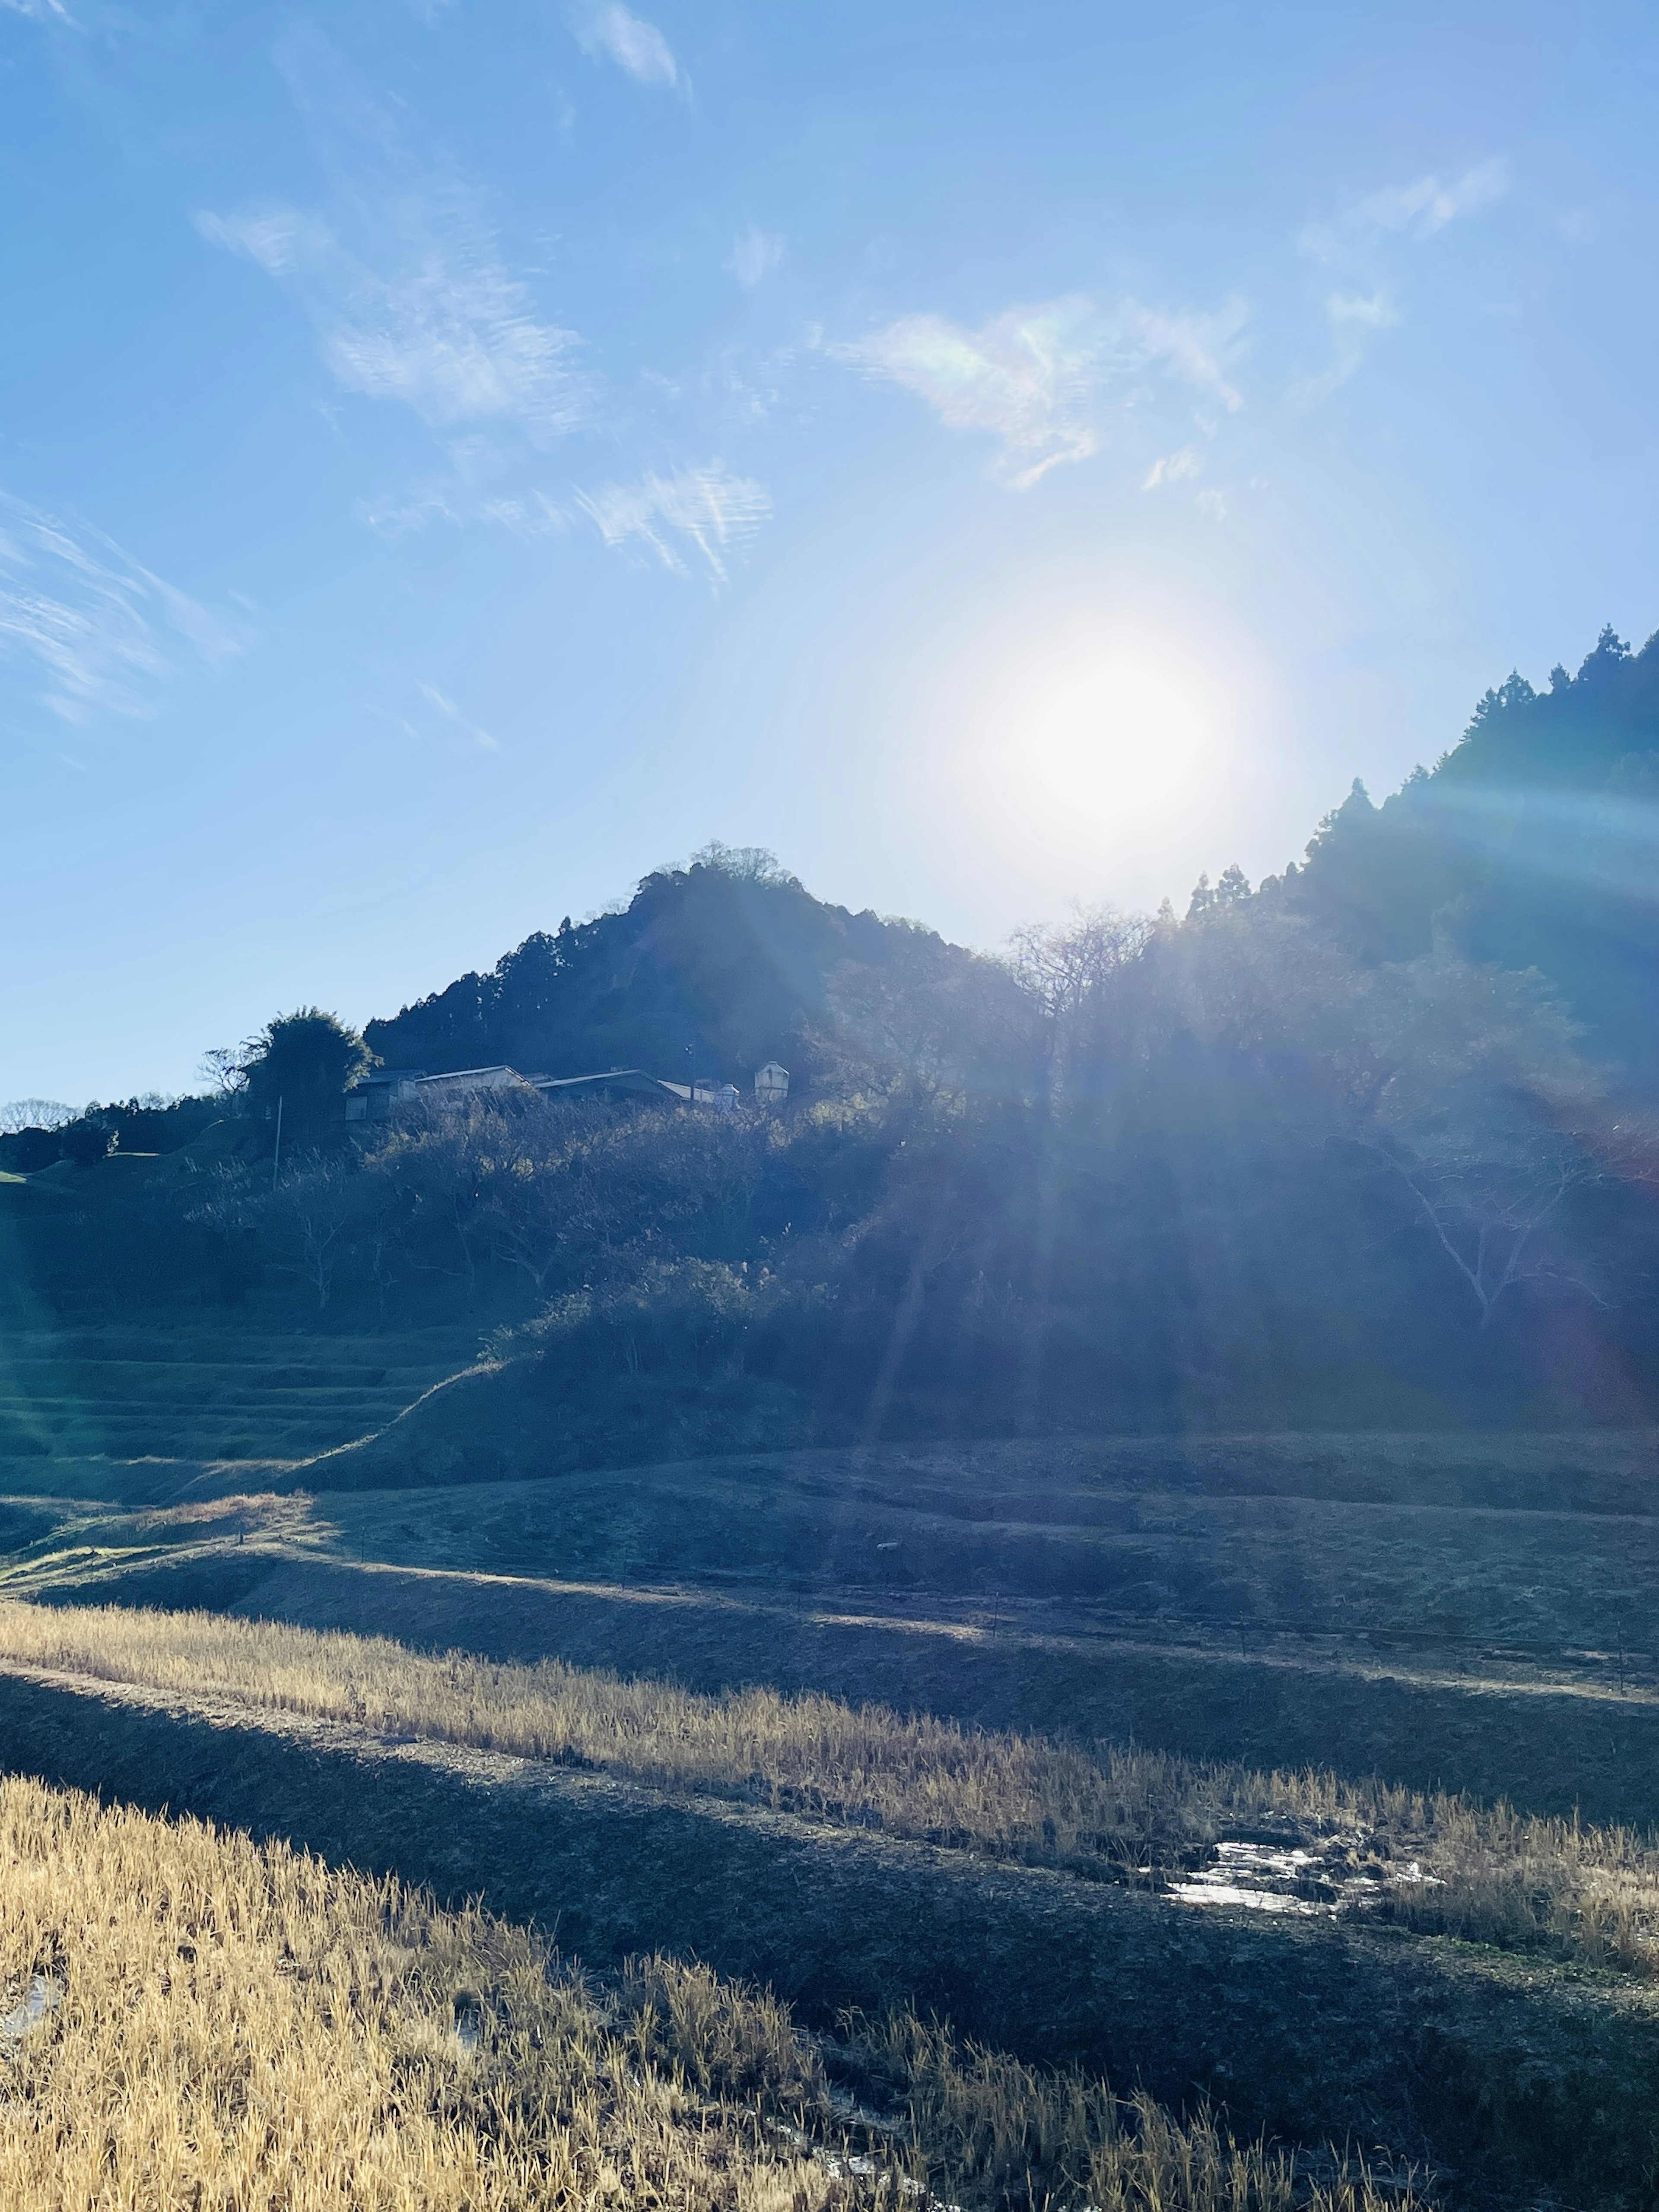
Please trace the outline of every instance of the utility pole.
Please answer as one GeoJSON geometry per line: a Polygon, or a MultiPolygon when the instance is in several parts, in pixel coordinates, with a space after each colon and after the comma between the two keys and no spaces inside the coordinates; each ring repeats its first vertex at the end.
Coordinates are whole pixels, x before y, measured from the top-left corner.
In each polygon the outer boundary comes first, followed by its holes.
{"type": "Polygon", "coordinates": [[[273,1161],[272,1193],[276,1191],[277,1185],[283,1117],[283,1096],[279,1094],[276,1118],[273,1161]]]}

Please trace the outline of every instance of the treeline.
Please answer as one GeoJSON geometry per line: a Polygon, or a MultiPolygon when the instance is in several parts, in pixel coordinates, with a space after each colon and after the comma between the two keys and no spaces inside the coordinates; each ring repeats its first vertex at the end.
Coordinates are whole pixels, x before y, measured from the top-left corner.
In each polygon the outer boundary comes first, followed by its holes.
{"type": "Polygon", "coordinates": [[[1573,678],[1558,665],[1542,694],[1516,674],[1484,696],[1460,744],[1376,808],[1359,786],[1322,828],[1302,868],[1287,871],[1285,884],[1291,908],[1366,963],[1399,962],[1425,953],[1438,937],[1476,962],[1540,971],[1586,1031],[1588,1046],[1646,1092],[1659,1089],[1659,1027],[1651,1018],[1659,975],[1652,854],[1659,829],[1659,637],[1635,653],[1608,629],[1573,678]]]}
{"type": "Polygon", "coordinates": [[[550,1104],[533,1092],[408,1113],[353,1145],[294,1159],[273,1192],[265,1163],[223,1164],[191,1186],[190,1221],[304,1286],[319,1310],[343,1297],[392,1315],[433,1297],[495,1321],[490,1351],[572,1417],[713,1391],[737,1405],[774,1392],[815,1432],[1115,1422],[1162,1425],[1297,1418],[1386,1422],[1517,1417],[1547,1405],[1626,1417],[1647,1402],[1639,1376],[1654,1334],[1659,1157],[1651,1124],[1537,975],[1472,963],[1443,943],[1411,961],[1367,965],[1319,933],[1279,886],[1215,898],[1178,922],[1099,916],[1022,939],[1011,960],[967,962],[951,978],[848,965],[831,984],[826,1025],[811,1038],[813,1091],[780,1114],[550,1104]]]}
{"type": "Polygon", "coordinates": [[[45,1109],[40,1117],[0,1133],[0,1171],[27,1176],[64,1160],[76,1166],[91,1166],[116,1152],[168,1154],[191,1142],[224,1113],[224,1101],[209,1096],[191,1096],[171,1099],[154,1095],[102,1104],[94,1101],[78,1114],[66,1109],[52,1110],[52,1102],[27,1102],[45,1109]]]}
{"type": "Polygon", "coordinates": [[[848,963],[879,970],[895,966],[947,975],[971,957],[919,925],[831,906],[814,897],[767,852],[714,843],[681,868],[659,868],[643,879],[625,910],[533,934],[485,975],[470,974],[390,1019],[368,1023],[364,1041],[385,1066],[439,1073],[504,1062],[526,1073],[573,1075],[633,1065],[683,1082],[693,1076],[742,1083],[770,1057],[793,1057],[793,1041],[825,1018],[831,981],[848,963]]]}
{"type": "Polygon", "coordinates": [[[717,1115],[507,1092],[349,1129],[337,1108],[365,1045],[313,1008],[272,1026],[231,1074],[246,1142],[145,1188],[156,1296],[286,1297],[365,1321],[468,1315],[530,1420],[638,1437],[723,1406],[734,1436],[759,1408],[779,1436],[1104,1425],[1378,1425],[1651,1416],[1659,1340],[1659,1133],[1650,1022],[1632,1016],[1659,953],[1652,904],[1621,860],[1646,820],[1643,763],[1659,764],[1659,648],[1632,654],[1608,635],[1578,673],[1539,697],[1516,678],[1485,700],[1462,745],[1378,809],[1358,792],[1320,828],[1303,865],[1253,890],[1236,868],[1197,890],[1185,916],[1089,915],[980,958],[917,928],[823,907],[762,855],[710,854],[647,878],[628,912],[543,941],[367,1035],[414,1064],[663,1062],[695,1007],[696,1072],[740,1074],[787,1048],[794,1083],[787,1109],[717,1115]],[[275,1098],[301,1102],[283,1160],[272,1160],[275,1098]]]}

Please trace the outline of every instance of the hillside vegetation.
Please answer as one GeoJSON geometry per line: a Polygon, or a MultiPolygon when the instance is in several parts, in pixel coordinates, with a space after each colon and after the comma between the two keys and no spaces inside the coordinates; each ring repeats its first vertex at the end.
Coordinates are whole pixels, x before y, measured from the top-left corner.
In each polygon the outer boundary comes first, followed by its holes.
{"type": "Polygon", "coordinates": [[[725,1448],[1100,1428],[1150,1431],[1627,1424],[1651,1418],[1659,1358],[1659,1101],[1641,1012],[1659,975],[1659,938],[1632,855],[1659,748],[1658,643],[1634,655],[1611,636],[1542,699],[1516,681],[1487,697],[1463,744],[1378,809],[1358,793],[1321,826],[1304,863],[1252,889],[1236,869],[1198,887],[1185,916],[1097,914],[1021,936],[1000,959],[968,954],[924,931],[826,907],[763,856],[716,850],[647,878],[626,910],[542,939],[367,1033],[389,1060],[441,1067],[499,1060],[540,1071],[642,1060],[660,1073],[732,1076],[744,1097],[761,1059],[791,1064],[788,1105],[720,1115],[507,1090],[348,1127],[337,1099],[364,1047],[313,1008],[274,1022],[225,1073],[224,1121],[150,1165],[87,1121],[94,1146],[0,1191],[12,1325],[176,1320],[216,1305],[252,1328],[467,1329],[488,1356],[455,1423],[442,1394],[399,1431],[395,1449],[460,1475],[725,1448]],[[295,1109],[276,1160],[273,1093],[295,1109]]]}

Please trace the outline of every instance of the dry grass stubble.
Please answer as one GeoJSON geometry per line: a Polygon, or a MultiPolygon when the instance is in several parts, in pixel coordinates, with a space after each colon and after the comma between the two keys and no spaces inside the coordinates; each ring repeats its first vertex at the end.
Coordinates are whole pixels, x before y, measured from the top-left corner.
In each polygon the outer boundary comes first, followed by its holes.
{"type": "Polygon", "coordinates": [[[866,2128],[857,2153],[837,2123],[820,2054],[773,2000],[661,1959],[640,1962],[609,1992],[562,1966],[527,1934],[477,1912],[441,1913],[425,1896],[190,1820],[173,1824],[15,1778],[0,1784],[0,1986],[9,2008],[44,1976],[56,2000],[40,2024],[18,2035],[0,2028],[0,2203],[46,2212],[523,2212],[550,2207],[671,2206],[690,2212],[881,2212],[945,2179],[964,2207],[1090,2203],[1113,2212],[1374,2212],[1416,2202],[1352,2166],[1308,2185],[1293,2158],[1233,2143],[1206,2120],[1185,2129],[1142,2099],[1127,2106],[1073,2077],[1045,2077],[904,2021],[867,2033],[847,2061],[878,2073],[906,2107],[896,2129],[866,2128]]]}
{"type": "Polygon", "coordinates": [[[435,1659],[392,1641],[199,1612],[172,1613],[114,1607],[61,1609],[0,1601],[0,1660],[354,1723],[385,1735],[421,1737],[607,1771],[659,1790],[715,1794],[819,1819],[1088,1875],[1150,1882],[1197,1863],[1219,1837],[1260,1832],[1339,1845],[1327,1863],[1352,1877],[1346,1905],[1412,1928],[1650,1975],[1659,1974],[1659,1847],[1630,1828],[1589,1826],[1313,1771],[1272,1773],[1103,1744],[1086,1747],[830,1698],[751,1688],[716,1697],[548,1659],[533,1667],[499,1663],[457,1652],[435,1659]]]}

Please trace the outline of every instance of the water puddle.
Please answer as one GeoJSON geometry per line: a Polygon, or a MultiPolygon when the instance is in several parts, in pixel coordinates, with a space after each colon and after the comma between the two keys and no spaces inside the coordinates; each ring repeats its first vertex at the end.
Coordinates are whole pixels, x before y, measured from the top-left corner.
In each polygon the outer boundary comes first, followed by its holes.
{"type": "Polygon", "coordinates": [[[21,2002],[0,2019],[0,2056],[12,2056],[28,2033],[50,2016],[62,2001],[64,1991],[52,1978],[37,1973],[32,1977],[29,1985],[21,2002]]]}
{"type": "MultiPolygon", "coordinates": [[[[922,2182],[905,2174],[896,2174],[875,2158],[846,2149],[835,2150],[815,2142],[800,2128],[776,2118],[764,2118],[762,2124],[769,2133],[780,2139],[823,2168],[830,2178],[878,2181],[884,2178],[893,2182],[898,2198],[916,2201],[917,2212],[963,2212],[961,2208],[933,2197],[922,2182]]],[[[840,2092],[831,2090],[828,2102],[839,2118],[854,2119],[876,2135],[897,2141],[902,2131],[895,2123],[884,2121],[840,2092]]]]}
{"type": "Polygon", "coordinates": [[[1305,1848],[1287,1848],[1242,1841],[1223,1841],[1216,1845],[1212,1862],[1170,1886],[1169,1893],[1188,1904],[1237,1905],[1261,1911],[1310,1916],[1335,1911],[1338,1900],[1325,1896],[1321,1856],[1305,1848]]]}
{"type": "Polygon", "coordinates": [[[1231,1906],[1289,1916],[1326,1917],[1377,1900],[1386,1885],[1438,1884],[1415,1862],[1382,1862],[1369,1856],[1363,1837],[1340,1834],[1304,1841],[1229,1839],[1218,1842],[1208,1863],[1170,1884],[1167,1893],[1189,1905],[1231,1906]]]}

